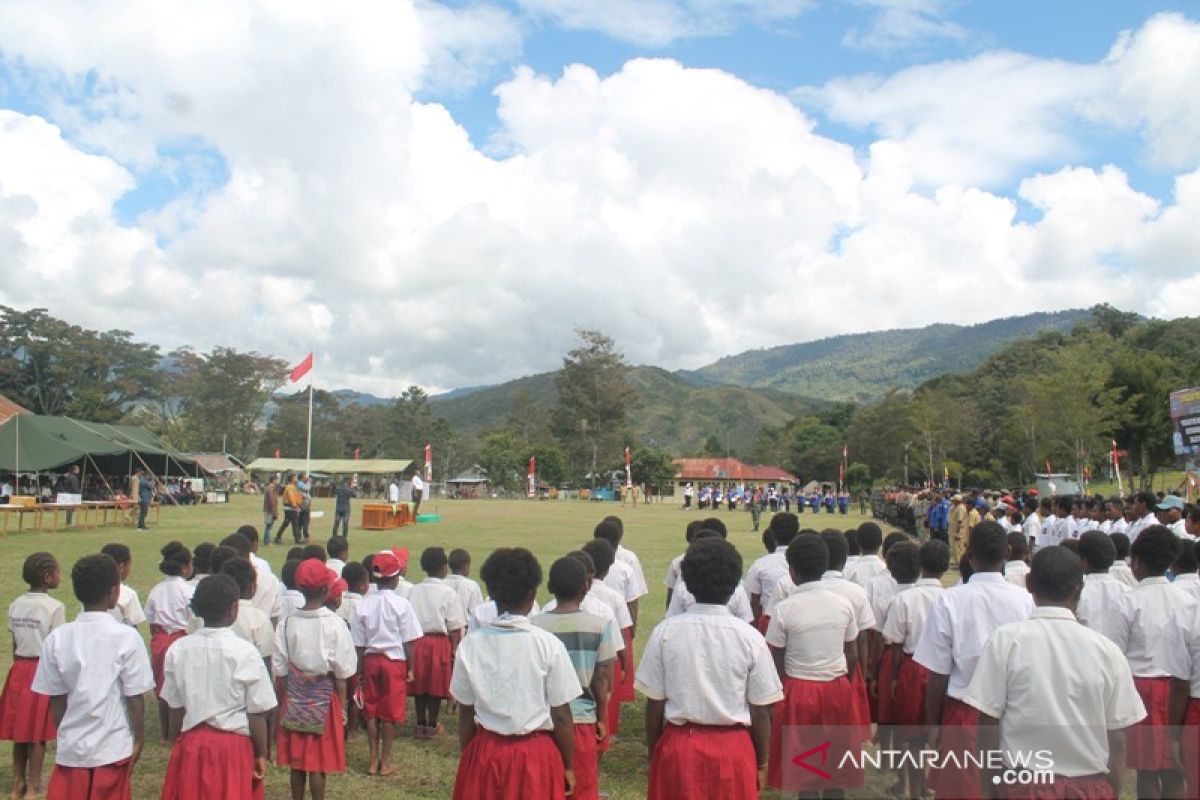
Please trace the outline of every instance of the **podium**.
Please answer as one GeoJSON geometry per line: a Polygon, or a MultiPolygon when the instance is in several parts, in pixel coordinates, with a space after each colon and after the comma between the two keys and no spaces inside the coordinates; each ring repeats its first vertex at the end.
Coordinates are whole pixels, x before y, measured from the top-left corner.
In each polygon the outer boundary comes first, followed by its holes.
{"type": "Polygon", "coordinates": [[[415,523],[414,504],[407,502],[398,503],[383,503],[363,504],[362,509],[361,527],[366,530],[385,530],[403,527],[415,523]]]}

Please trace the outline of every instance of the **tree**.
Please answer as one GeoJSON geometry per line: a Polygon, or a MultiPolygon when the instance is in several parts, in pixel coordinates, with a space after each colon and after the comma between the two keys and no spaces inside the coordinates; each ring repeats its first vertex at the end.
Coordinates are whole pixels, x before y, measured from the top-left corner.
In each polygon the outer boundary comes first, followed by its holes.
{"type": "Polygon", "coordinates": [[[634,484],[655,487],[660,489],[673,481],[677,471],[673,460],[668,453],[658,450],[636,447],[631,450],[631,477],[634,484]]]}
{"type": "Polygon", "coordinates": [[[717,458],[724,457],[726,451],[721,439],[717,434],[710,434],[706,439],[703,446],[702,453],[702,457],[717,458]]]}
{"type": "Polygon", "coordinates": [[[848,491],[857,495],[870,490],[872,483],[870,468],[865,464],[860,462],[856,462],[849,465],[845,474],[845,484],[848,491]]]}
{"type": "Polygon", "coordinates": [[[595,478],[598,464],[615,462],[619,458],[628,439],[627,410],[636,399],[636,393],[628,379],[628,367],[611,338],[598,331],[581,329],[577,331],[581,344],[564,357],[562,369],[555,379],[560,405],[552,412],[552,430],[560,444],[569,468],[574,475],[580,476],[588,472],[595,478]]]}
{"type": "Polygon", "coordinates": [[[483,440],[479,460],[480,467],[485,470],[492,485],[503,490],[512,491],[522,486],[526,475],[527,459],[523,459],[519,444],[510,432],[500,431],[486,435],[483,440]]]}
{"type": "Polygon", "coordinates": [[[388,420],[388,433],[385,444],[388,453],[394,457],[402,457],[415,458],[423,455],[425,444],[430,443],[430,437],[433,431],[434,421],[427,394],[420,386],[411,385],[392,403],[388,420]]]}
{"type": "MultiPolygon", "coordinates": [[[[285,457],[296,458],[305,456],[308,430],[308,391],[301,391],[288,396],[277,397],[275,401],[276,409],[262,434],[257,449],[259,456],[271,456],[277,447],[285,457]]],[[[311,453],[313,458],[339,458],[346,455],[335,424],[340,412],[340,403],[333,394],[322,390],[314,390],[311,453]]]]}

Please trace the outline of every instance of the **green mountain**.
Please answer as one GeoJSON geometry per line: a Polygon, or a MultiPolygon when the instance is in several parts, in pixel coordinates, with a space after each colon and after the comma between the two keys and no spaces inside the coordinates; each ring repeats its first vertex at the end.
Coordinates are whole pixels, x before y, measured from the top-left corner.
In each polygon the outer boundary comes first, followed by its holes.
{"type": "Polygon", "coordinates": [[[1078,309],[1005,318],[970,326],[936,324],[917,329],[904,329],[837,336],[810,342],[749,351],[720,359],[712,364],[691,372],[681,371],[678,375],[699,384],[726,384],[779,390],[813,398],[862,403],[880,398],[891,388],[912,389],[931,379],[947,373],[969,372],[1010,342],[1049,331],[1066,331],[1091,319],[1091,311],[1078,309]]]}
{"type": "MultiPolygon", "coordinates": [[[[830,403],[770,389],[755,389],[729,385],[701,385],[660,368],[641,366],[630,369],[630,381],[638,393],[638,400],[630,410],[630,418],[637,440],[676,454],[699,454],[706,439],[715,433],[728,450],[745,453],[763,426],[781,426],[796,416],[829,408],[830,403]]],[[[464,394],[435,396],[430,400],[433,413],[446,418],[460,435],[472,437],[503,425],[516,404],[522,404],[524,416],[547,414],[557,403],[557,391],[554,384],[555,373],[542,373],[464,394]]]]}

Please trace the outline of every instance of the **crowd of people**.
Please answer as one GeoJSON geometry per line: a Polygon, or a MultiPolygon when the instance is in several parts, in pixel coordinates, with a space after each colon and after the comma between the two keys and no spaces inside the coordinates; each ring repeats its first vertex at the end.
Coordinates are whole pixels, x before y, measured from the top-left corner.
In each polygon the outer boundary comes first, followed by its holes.
{"type": "Polygon", "coordinates": [[[1125,768],[1136,770],[1139,798],[1195,794],[1200,745],[1200,591],[1194,509],[1187,509],[1182,535],[1171,527],[1175,502],[1149,495],[1134,497],[1132,521],[1122,512],[1089,526],[1072,502],[1055,502],[1035,534],[1005,513],[970,514],[957,585],[944,587],[953,556],[938,524],[925,542],[868,521],[851,530],[802,528],[797,514],[777,512],[761,534],[765,553],[746,568],[720,517],[688,521],[684,549],[666,569],[667,610],[638,659],[633,649],[646,577],[617,517],[604,518],[580,546],[543,567],[527,549],[502,547],[486,557],[475,583],[469,552],[429,546],[420,555],[421,581],[410,581],[407,549],[387,548],[354,562],[344,536],[292,548],[278,578],[258,553],[261,532],[246,525],[218,543],[164,545],[158,582],[142,605],[126,582],[134,565],[128,547],[114,543],[72,565],[71,584],[84,612],[72,623],[51,593],[60,585],[60,566],[49,552],[28,556],[22,574],[30,589],[8,609],[15,659],[0,700],[0,737],[14,742],[14,796],[38,796],[47,742],[58,742],[49,798],[128,798],[130,774],[145,741],[143,694],[154,689],[163,739],[173,742],[163,798],[259,797],[269,758],[289,770],[292,797],[322,799],[329,777],[346,770],[346,742],[365,737],[370,775],[391,775],[393,742],[413,696],[413,736],[422,741],[443,737],[442,703],[456,706],[461,753],[453,794],[456,799],[599,798],[599,766],[635,690],[645,698],[650,798],[755,798],[766,787],[833,798],[864,785],[864,764],[836,759],[871,742],[912,754],[941,753],[932,766],[911,758],[892,767],[898,796],[980,797],[1005,765],[969,758],[994,738],[1003,752],[1051,752],[1049,797],[1114,797],[1125,768]],[[835,754],[822,772],[795,767],[814,729],[827,738],[835,754]],[[553,600],[541,609],[535,600],[544,577],[553,600]],[[135,629],[150,625],[149,653],[135,629]]]}
{"type": "Polygon", "coordinates": [[[700,510],[711,509],[715,511],[725,508],[733,512],[740,508],[748,511],[757,508],[761,512],[791,512],[794,504],[796,514],[804,514],[807,508],[813,513],[848,514],[851,502],[851,494],[845,489],[826,488],[806,492],[798,488],[794,490],[785,485],[749,486],[723,486],[719,484],[703,485],[698,489],[690,482],[683,487],[683,509],[690,509],[694,507],[700,510]]]}

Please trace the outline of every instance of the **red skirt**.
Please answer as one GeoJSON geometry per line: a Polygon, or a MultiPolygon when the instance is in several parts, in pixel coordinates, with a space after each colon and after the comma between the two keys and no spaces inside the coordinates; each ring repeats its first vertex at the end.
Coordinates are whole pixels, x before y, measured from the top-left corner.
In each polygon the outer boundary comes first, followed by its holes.
{"type": "Polygon", "coordinates": [[[46,800],[131,800],[131,767],[128,759],[116,763],[94,768],[67,767],[56,764],[53,768],[47,791],[46,800]]]}
{"type": "Polygon", "coordinates": [[[968,761],[965,754],[978,758],[976,746],[979,716],[978,710],[947,695],[944,701],[941,719],[942,726],[939,750],[945,753],[952,751],[958,753],[957,762],[942,769],[930,770],[926,786],[939,797],[958,798],[980,797],[981,792],[981,782],[979,770],[972,762],[968,761]]]}
{"type": "Polygon", "coordinates": [[[345,736],[339,699],[336,690],[331,699],[325,730],[321,735],[291,731],[279,724],[277,736],[277,764],[294,770],[306,772],[337,773],[345,771],[345,736]]]}
{"type": "Polygon", "coordinates": [[[45,743],[56,739],[56,729],[50,709],[50,697],[32,691],[31,686],[39,662],[39,658],[15,657],[6,680],[0,700],[0,740],[24,744],[45,743]]]}
{"type": "Polygon", "coordinates": [[[891,705],[891,699],[889,690],[892,677],[892,654],[886,647],[877,665],[876,678],[876,690],[873,707],[876,711],[876,721],[881,725],[888,725],[893,724],[891,705]]]}
{"type": "Polygon", "coordinates": [[[214,797],[232,800],[262,800],[264,793],[264,782],[253,777],[254,753],[252,740],[249,736],[219,730],[207,725],[202,725],[180,734],[171,752],[163,787],[162,800],[209,800],[214,797]]]}
{"type": "Polygon", "coordinates": [[[911,654],[904,653],[897,675],[894,694],[889,701],[889,710],[892,724],[899,727],[923,727],[925,723],[925,705],[929,675],[929,671],[914,660],[911,654]]]}
{"type": "Polygon", "coordinates": [[[650,762],[648,800],[756,800],[759,796],[757,785],[756,756],[748,728],[738,726],[716,727],[687,724],[682,726],[666,723],[664,731],[655,746],[650,762]]]}
{"type": "Polygon", "coordinates": [[[852,721],[855,713],[855,693],[848,679],[842,676],[832,681],[816,681],[786,677],[783,684],[784,700],[776,706],[772,715],[772,731],[768,769],[768,785],[789,792],[816,792],[861,788],[865,782],[862,768],[839,770],[833,769],[842,759],[843,754],[861,744],[852,721]],[[791,762],[792,758],[808,750],[813,743],[831,742],[824,769],[831,777],[825,777],[791,762]]]}
{"type": "Polygon", "coordinates": [[[461,755],[452,800],[565,800],[564,764],[550,732],[538,732],[523,736],[502,736],[478,727],[461,755]]]}
{"type": "Polygon", "coordinates": [[[619,734],[621,705],[617,689],[624,678],[624,671],[620,657],[618,657],[614,666],[614,684],[605,713],[605,717],[607,724],[606,738],[601,742],[600,748],[601,752],[607,752],[611,744],[610,738],[619,734]]]}
{"type": "Polygon", "coordinates": [[[573,762],[576,781],[573,800],[599,800],[598,774],[598,759],[595,723],[575,723],[574,728],[574,749],[573,762]]]}
{"type": "Polygon", "coordinates": [[[1133,769],[1154,771],[1173,769],[1169,732],[1169,714],[1170,678],[1162,677],[1154,678],[1134,676],[1134,683],[1147,711],[1146,718],[1126,730],[1126,766],[1133,769]]]}
{"type": "Polygon", "coordinates": [[[426,634],[414,642],[412,670],[414,678],[410,693],[415,696],[431,696],[441,698],[448,698],[453,662],[452,648],[449,638],[443,634],[426,634]]]}
{"type": "Polygon", "coordinates": [[[870,706],[867,688],[860,666],[856,666],[854,673],[850,677],[849,681],[854,694],[853,716],[849,719],[857,720],[863,731],[863,741],[871,738],[871,717],[870,706]]]}
{"type": "Polygon", "coordinates": [[[392,660],[380,652],[365,655],[363,674],[363,716],[369,719],[377,719],[387,722],[404,722],[406,718],[407,688],[407,663],[403,660],[392,660]]]}
{"type": "Polygon", "coordinates": [[[164,675],[164,668],[166,653],[174,642],[186,635],[186,631],[181,630],[169,633],[162,629],[155,627],[152,634],[150,644],[151,663],[155,685],[155,691],[156,697],[161,697],[164,675]]]}
{"type": "Polygon", "coordinates": [[[1073,778],[1055,776],[1053,784],[1042,784],[1019,786],[1001,786],[1000,795],[1005,800],[1116,800],[1116,794],[1105,776],[1085,776],[1073,778]]]}
{"type": "Polygon", "coordinates": [[[769,626],[770,617],[764,614],[760,614],[756,621],[756,626],[761,634],[765,635],[769,626]]]}
{"type": "MultiPolygon", "coordinates": [[[[613,695],[622,703],[633,702],[636,698],[634,688],[634,670],[622,673],[620,682],[615,685],[613,695]]],[[[629,664],[636,665],[636,654],[631,627],[622,630],[625,647],[629,654],[629,664]]]]}

